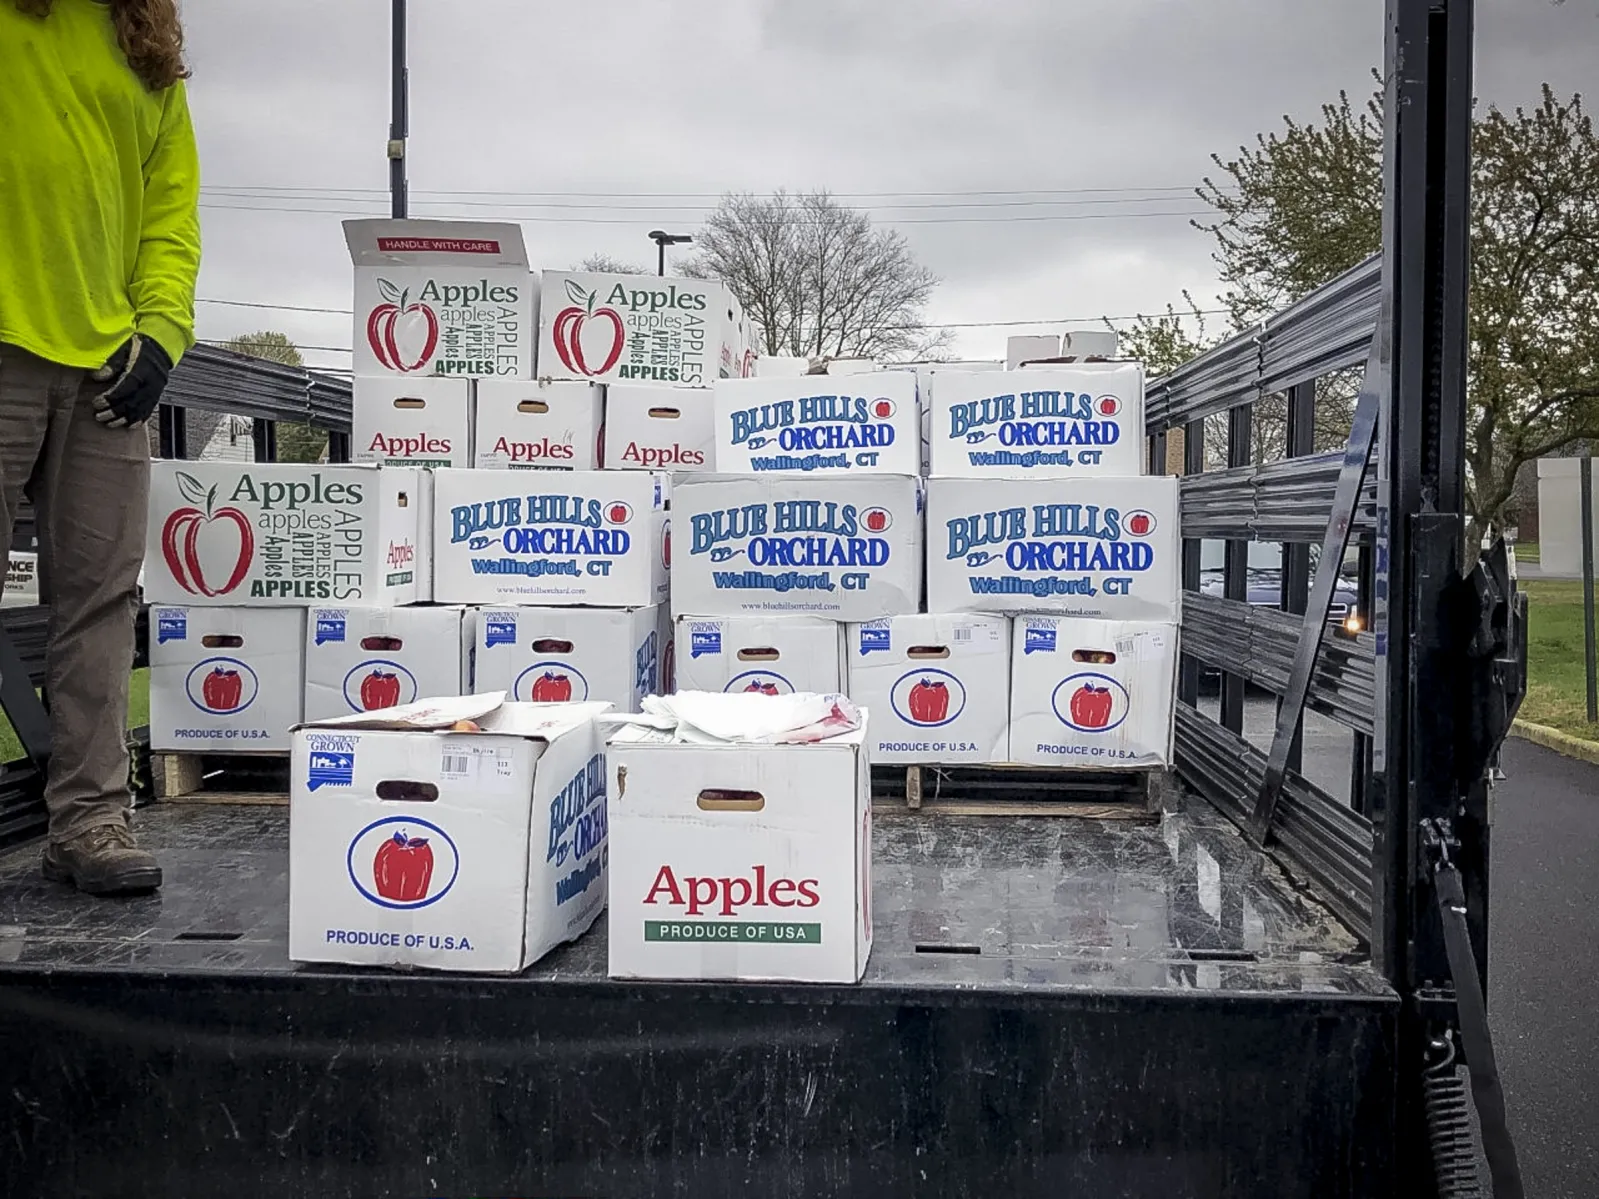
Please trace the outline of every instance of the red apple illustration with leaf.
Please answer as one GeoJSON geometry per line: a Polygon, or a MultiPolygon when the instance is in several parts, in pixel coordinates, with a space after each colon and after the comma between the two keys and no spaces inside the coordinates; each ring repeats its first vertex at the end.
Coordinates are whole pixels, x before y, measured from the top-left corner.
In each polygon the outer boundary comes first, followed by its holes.
{"type": "Polygon", "coordinates": [[[186,592],[210,597],[224,595],[235,589],[248,573],[254,553],[253,529],[245,513],[233,506],[216,507],[218,488],[214,485],[208,490],[194,476],[176,471],[175,478],[180,493],[191,505],[174,509],[163,524],[161,541],[163,557],[174,579],[186,592]],[[226,578],[217,586],[212,586],[206,579],[199,551],[199,537],[201,529],[215,522],[236,527],[238,534],[238,548],[226,578]]]}
{"type": "Polygon", "coordinates": [[[745,693],[755,693],[772,696],[776,696],[781,693],[775,683],[754,680],[745,687],[745,693]]]}
{"type": "Polygon", "coordinates": [[[906,700],[911,720],[917,724],[934,725],[941,723],[947,718],[950,700],[949,690],[943,681],[922,678],[910,690],[906,700]]]}
{"type": "Polygon", "coordinates": [[[238,671],[219,665],[204,677],[201,689],[204,703],[208,709],[218,712],[229,712],[239,708],[242,697],[242,679],[238,671]]]}
{"type": "Polygon", "coordinates": [[[534,702],[569,702],[572,697],[572,683],[570,677],[563,673],[558,674],[547,670],[533,684],[530,699],[534,702]]]}
{"type": "Polygon", "coordinates": [[[420,301],[409,303],[409,291],[397,288],[385,279],[377,278],[376,287],[385,302],[375,306],[368,316],[366,331],[369,344],[380,364],[388,369],[404,373],[416,372],[431,360],[439,342],[439,320],[432,308],[420,301]],[[420,350],[414,357],[404,352],[401,341],[414,348],[420,340],[420,350]]]}
{"type": "Polygon", "coordinates": [[[1109,724],[1113,706],[1113,697],[1109,687],[1096,687],[1091,683],[1085,683],[1072,694],[1069,705],[1073,723],[1084,729],[1103,729],[1109,724]]]}
{"type": "Polygon", "coordinates": [[[359,691],[362,708],[368,711],[396,706],[400,703],[401,684],[397,674],[375,669],[362,680],[359,691]]]}
{"type": "Polygon", "coordinates": [[[1153,531],[1155,524],[1153,516],[1146,512],[1139,511],[1129,514],[1125,523],[1128,532],[1135,536],[1142,537],[1146,536],[1153,531]]]}
{"type": "Polygon", "coordinates": [[[1113,418],[1120,410],[1120,401],[1116,396],[1106,395],[1099,398],[1097,402],[1097,409],[1100,415],[1113,418]]]}
{"type": "Polygon", "coordinates": [[[871,532],[881,532],[887,529],[890,523],[889,513],[885,509],[879,508],[868,509],[863,515],[862,522],[865,528],[871,532]]]}
{"type": "Polygon", "coordinates": [[[399,903],[414,903],[426,898],[434,866],[434,855],[426,837],[409,837],[401,830],[380,845],[374,857],[373,868],[375,888],[379,896],[388,901],[399,903]]]}
{"type": "Polygon", "coordinates": [[[614,309],[607,306],[596,306],[597,291],[586,291],[574,280],[569,279],[564,286],[573,305],[563,309],[555,317],[552,326],[552,337],[557,354],[566,368],[587,377],[603,376],[615,366],[621,355],[625,341],[625,328],[621,315],[614,309]],[[598,365],[591,369],[584,347],[583,329],[590,321],[609,326],[609,343],[598,358],[598,365]]]}
{"type": "Polygon", "coordinates": [[[895,406],[892,401],[886,398],[880,398],[873,403],[872,414],[876,419],[885,420],[893,416],[895,410],[895,406]]]}

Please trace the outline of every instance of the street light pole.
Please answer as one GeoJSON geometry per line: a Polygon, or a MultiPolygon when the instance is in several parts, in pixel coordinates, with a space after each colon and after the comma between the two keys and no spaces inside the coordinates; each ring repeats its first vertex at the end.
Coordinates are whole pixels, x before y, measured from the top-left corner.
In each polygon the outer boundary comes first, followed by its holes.
{"type": "Polygon", "coordinates": [[[658,276],[664,276],[665,270],[665,250],[670,245],[686,244],[693,242],[693,237],[689,235],[668,233],[660,230],[654,230],[647,235],[658,246],[658,276]]]}
{"type": "Polygon", "coordinates": [[[391,123],[387,152],[390,170],[391,216],[397,220],[408,216],[408,188],[405,157],[408,132],[408,71],[406,63],[407,0],[392,0],[391,31],[392,56],[391,73],[391,123]]]}

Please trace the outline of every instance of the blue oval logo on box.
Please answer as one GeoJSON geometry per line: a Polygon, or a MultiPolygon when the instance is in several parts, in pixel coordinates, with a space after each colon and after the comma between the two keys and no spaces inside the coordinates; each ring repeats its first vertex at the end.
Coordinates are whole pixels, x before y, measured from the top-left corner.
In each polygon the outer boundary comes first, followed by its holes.
{"type": "Polygon", "coordinates": [[[234,715],[247,709],[259,693],[259,680],[253,669],[246,663],[235,658],[219,656],[205,659],[190,669],[185,681],[185,690],[192,704],[208,713],[218,715],[234,715]]]}
{"type": "Polygon", "coordinates": [[[724,693],[738,693],[747,692],[771,695],[790,694],[796,690],[789,680],[778,674],[767,671],[754,670],[744,672],[734,677],[724,688],[724,693]]]}
{"type": "Polygon", "coordinates": [[[584,675],[569,663],[557,660],[542,660],[528,667],[519,674],[512,686],[512,699],[525,702],[580,702],[589,697],[589,686],[584,675]]]}
{"type": "Polygon", "coordinates": [[[418,697],[418,686],[412,673],[400,663],[385,659],[367,659],[351,669],[344,678],[342,690],[345,699],[352,712],[368,711],[414,702],[418,697]]]}
{"type": "Polygon", "coordinates": [[[902,721],[922,727],[939,727],[951,723],[961,715],[967,699],[966,688],[955,675],[941,669],[921,669],[909,672],[896,681],[890,692],[891,708],[902,721]]]}
{"type": "Polygon", "coordinates": [[[347,869],[352,884],[365,899],[383,908],[407,910],[429,906],[447,895],[459,877],[460,861],[455,843],[442,828],[428,820],[403,815],[384,818],[367,825],[352,839],[347,854],[347,869]]]}
{"type": "Polygon", "coordinates": [[[1052,693],[1051,704],[1058,720],[1076,731],[1093,734],[1111,732],[1124,722],[1130,710],[1130,696],[1122,684],[1109,676],[1098,672],[1079,672],[1061,681],[1052,693]]]}

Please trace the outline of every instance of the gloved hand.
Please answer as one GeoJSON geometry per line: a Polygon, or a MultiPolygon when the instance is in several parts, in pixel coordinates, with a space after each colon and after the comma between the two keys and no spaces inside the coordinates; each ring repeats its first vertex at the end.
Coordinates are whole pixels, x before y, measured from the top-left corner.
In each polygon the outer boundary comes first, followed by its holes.
{"type": "Polygon", "coordinates": [[[136,333],[100,368],[92,373],[93,381],[111,384],[94,398],[97,421],[112,428],[121,428],[144,422],[156,408],[172,369],[171,358],[156,340],[136,333]]]}

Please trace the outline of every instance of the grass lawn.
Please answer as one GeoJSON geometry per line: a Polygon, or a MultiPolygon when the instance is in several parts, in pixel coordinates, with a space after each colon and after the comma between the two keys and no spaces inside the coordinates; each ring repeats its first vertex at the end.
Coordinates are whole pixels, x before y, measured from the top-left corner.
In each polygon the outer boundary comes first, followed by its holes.
{"type": "Polygon", "coordinates": [[[1581,581],[1532,580],[1519,583],[1529,596],[1529,692],[1519,711],[1520,718],[1592,740],[1599,740],[1599,726],[1586,721],[1584,635],[1581,581]]]}
{"type": "Polygon", "coordinates": [[[1518,542],[1514,544],[1514,555],[1517,562],[1525,562],[1538,563],[1540,559],[1540,548],[1538,542],[1518,542]]]}
{"type": "MultiPolygon", "coordinates": [[[[131,683],[127,728],[135,728],[148,724],[149,714],[149,689],[148,670],[142,668],[133,672],[131,683]]],[[[8,762],[22,758],[24,754],[8,720],[0,714],[0,762],[8,762]]]]}

